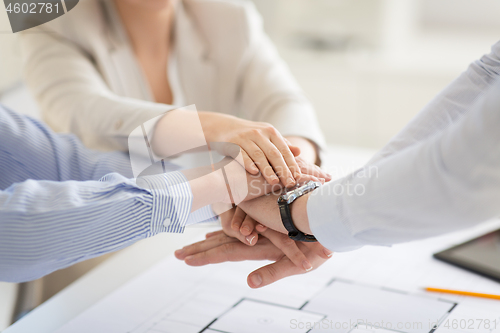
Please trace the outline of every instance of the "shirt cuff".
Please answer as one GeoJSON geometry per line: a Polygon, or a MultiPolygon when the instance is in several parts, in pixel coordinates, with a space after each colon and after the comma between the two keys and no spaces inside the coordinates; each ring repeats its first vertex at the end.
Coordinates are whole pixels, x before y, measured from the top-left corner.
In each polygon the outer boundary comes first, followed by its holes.
{"type": "Polygon", "coordinates": [[[307,205],[307,212],[310,228],[314,235],[321,244],[330,250],[336,252],[343,252],[357,249],[367,244],[356,239],[348,226],[348,219],[343,204],[341,195],[335,194],[336,186],[340,186],[342,180],[338,180],[340,181],[327,183],[315,191],[311,193],[307,205]]]}
{"type": "Polygon", "coordinates": [[[136,181],[141,182],[141,187],[145,188],[151,191],[153,198],[153,203],[151,221],[151,234],[157,234],[162,232],[179,233],[183,233],[192,207],[193,195],[188,181],[181,172],[172,172],[165,174],[142,177],[136,181]]]}

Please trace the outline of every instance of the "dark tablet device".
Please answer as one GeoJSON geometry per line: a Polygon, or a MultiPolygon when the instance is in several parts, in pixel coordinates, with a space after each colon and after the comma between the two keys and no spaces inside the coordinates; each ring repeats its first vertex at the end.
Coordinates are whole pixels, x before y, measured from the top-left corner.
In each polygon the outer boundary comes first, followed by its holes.
{"type": "Polygon", "coordinates": [[[435,254],[434,257],[438,259],[476,273],[500,282],[500,229],[464,243],[435,254]]]}

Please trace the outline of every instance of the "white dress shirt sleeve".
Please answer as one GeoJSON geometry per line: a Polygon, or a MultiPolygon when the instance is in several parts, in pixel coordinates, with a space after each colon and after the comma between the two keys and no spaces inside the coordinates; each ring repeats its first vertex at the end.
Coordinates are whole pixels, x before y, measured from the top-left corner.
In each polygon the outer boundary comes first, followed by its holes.
{"type": "MultiPolygon", "coordinates": [[[[430,133],[425,132],[423,124],[407,127],[416,129],[420,139],[411,143],[409,134],[406,147],[383,158],[378,158],[350,176],[328,184],[313,193],[308,202],[308,215],[311,228],[318,240],[325,246],[334,251],[347,251],[366,245],[388,245],[437,235],[468,227],[494,217],[500,213],[500,93],[500,84],[490,84],[495,73],[489,72],[487,77],[462,75],[463,80],[467,78],[485,88],[492,85],[488,93],[479,98],[476,104],[462,95],[467,95],[466,83],[459,80],[458,86],[463,93],[437,98],[443,102],[433,105],[438,109],[444,105],[450,110],[461,110],[453,122],[451,117],[446,121],[445,111],[436,111],[443,121],[430,133]],[[459,100],[465,97],[469,106],[462,103],[453,108],[453,96],[459,100]]],[[[472,84],[469,97],[482,95],[478,86],[472,84]]],[[[450,86],[445,92],[449,94],[455,92],[450,86]]],[[[432,117],[432,112],[427,110],[428,117],[432,117]]]]}

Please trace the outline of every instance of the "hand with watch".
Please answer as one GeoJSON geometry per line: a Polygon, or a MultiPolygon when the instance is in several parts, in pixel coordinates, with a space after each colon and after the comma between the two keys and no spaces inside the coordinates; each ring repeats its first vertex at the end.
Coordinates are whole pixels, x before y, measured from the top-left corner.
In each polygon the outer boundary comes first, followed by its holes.
{"type": "MultiPolygon", "coordinates": [[[[319,242],[309,242],[293,241],[286,235],[268,228],[263,228],[261,224],[256,224],[256,229],[259,233],[259,238],[250,245],[239,238],[239,232],[232,229],[230,225],[224,225],[225,216],[221,216],[224,229],[207,234],[206,239],[200,242],[186,246],[175,253],[176,257],[191,266],[201,266],[231,261],[258,260],[267,260],[272,261],[248,274],[247,282],[250,288],[261,288],[287,277],[308,272],[323,265],[334,253],[325,248],[319,242]]],[[[223,214],[232,219],[233,210],[223,214]]],[[[253,221],[249,216],[247,218],[253,221]]]]}
{"type": "Polygon", "coordinates": [[[313,191],[323,185],[319,182],[309,181],[304,184],[300,186],[300,185],[290,190],[286,189],[283,190],[283,194],[279,197],[277,201],[283,225],[288,232],[288,237],[294,241],[311,242],[317,242],[317,239],[312,235],[306,234],[301,231],[297,229],[293,221],[292,215],[290,209],[290,205],[297,199],[308,193],[313,191]]]}
{"type": "Polygon", "coordinates": [[[232,214],[227,221],[221,216],[223,224],[223,230],[208,234],[206,240],[187,246],[176,252],[177,258],[183,260],[189,265],[198,266],[229,261],[256,260],[269,260],[273,262],[257,269],[248,276],[248,285],[252,288],[260,288],[273,283],[288,276],[305,273],[319,267],[332,256],[333,252],[322,246],[311,234],[307,217],[307,201],[311,193],[325,181],[321,178],[321,182],[311,181],[291,189],[285,190],[278,194],[264,195],[255,199],[239,203],[237,208],[232,210],[232,214]],[[280,205],[283,212],[283,217],[280,212],[280,205]]]}

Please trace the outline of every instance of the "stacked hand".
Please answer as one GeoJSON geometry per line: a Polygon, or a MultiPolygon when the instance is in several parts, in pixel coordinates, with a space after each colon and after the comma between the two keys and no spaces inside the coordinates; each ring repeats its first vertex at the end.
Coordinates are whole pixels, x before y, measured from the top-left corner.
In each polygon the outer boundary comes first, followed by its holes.
{"type": "MultiPolygon", "coordinates": [[[[224,114],[209,112],[198,112],[205,136],[207,142],[219,142],[232,143],[240,147],[242,152],[242,164],[248,173],[255,175],[261,174],[270,185],[281,184],[289,188],[301,182],[304,175],[314,176],[320,178],[330,178],[327,174],[314,164],[305,162],[300,155],[302,147],[306,150],[316,150],[315,144],[308,142],[299,148],[298,144],[307,140],[302,138],[294,137],[289,137],[293,144],[278,131],[275,127],[268,123],[250,121],[224,114]]],[[[306,152],[306,156],[312,156],[306,152]]]]}
{"type": "MultiPolygon", "coordinates": [[[[217,202],[226,203],[225,207],[218,210],[213,206],[221,218],[223,230],[207,235],[205,240],[185,247],[175,253],[178,258],[193,266],[198,266],[229,261],[258,260],[270,260],[275,261],[251,273],[248,278],[249,287],[256,288],[267,285],[287,276],[305,273],[322,265],[333,253],[318,243],[305,243],[292,241],[285,233],[282,225],[278,225],[279,215],[275,196],[264,196],[268,193],[311,180],[323,182],[332,180],[329,175],[313,164],[305,161],[300,155],[302,149],[293,145],[271,125],[239,119],[235,117],[207,112],[198,113],[206,141],[211,142],[210,148],[234,159],[229,163],[223,160],[221,166],[215,165],[215,171],[224,168],[224,172],[213,172],[211,181],[200,180],[201,184],[224,184],[228,186],[213,186],[212,190],[207,192],[213,201],[215,197],[217,202]],[[228,208],[227,203],[237,203],[239,207],[232,209],[228,208]],[[255,221],[257,220],[273,228],[272,230],[255,221]],[[259,210],[262,205],[264,209],[256,214],[252,210],[259,210]],[[234,152],[233,146],[237,148],[234,152]]],[[[208,200],[201,200],[200,204],[214,203],[208,200]]],[[[196,184],[196,180],[191,182],[192,189],[196,184]]],[[[301,139],[289,138],[300,143],[301,139]]],[[[179,137],[183,134],[175,132],[179,137]]]]}
{"type": "Polygon", "coordinates": [[[240,209],[236,208],[226,212],[221,215],[222,230],[207,234],[205,240],[185,247],[175,253],[176,257],[192,266],[199,266],[230,261],[259,260],[270,260],[275,262],[258,269],[249,275],[247,281],[250,288],[258,288],[268,285],[285,277],[305,273],[318,267],[332,256],[332,252],[325,248],[320,243],[306,243],[293,241],[286,235],[265,227],[249,217],[240,209]]]}

